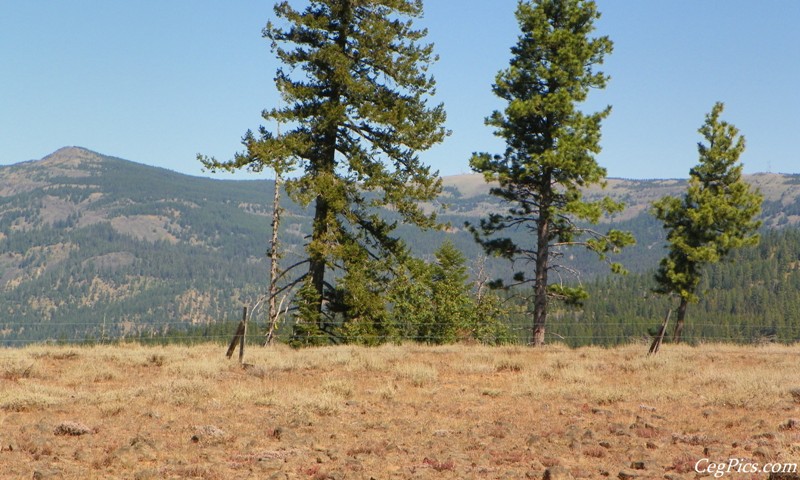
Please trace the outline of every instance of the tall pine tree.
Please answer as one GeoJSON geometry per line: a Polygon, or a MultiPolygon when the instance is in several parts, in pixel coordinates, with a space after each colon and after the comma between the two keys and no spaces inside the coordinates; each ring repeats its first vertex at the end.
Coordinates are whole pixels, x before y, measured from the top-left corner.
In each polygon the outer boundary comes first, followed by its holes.
{"type": "MultiPolygon", "coordinates": [[[[533,283],[534,296],[532,344],[544,344],[548,299],[555,296],[569,300],[580,299],[581,290],[549,284],[551,271],[562,266],[558,262],[565,247],[583,245],[604,258],[606,254],[633,242],[631,234],[613,230],[603,234],[584,226],[598,222],[602,215],[619,211],[623,206],[608,199],[592,202],[583,199],[582,188],[603,182],[607,171],[594,160],[600,149],[600,124],[610,111],[610,107],[594,114],[584,114],[576,106],[585,101],[591,88],[605,88],[608,77],[595,69],[612,49],[612,43],[606,36],[591,38],[595,21],[600,15],[593,0],[537,0],[519,2],[516,14],[521,30],[517,44],[513,47],[510,66],[497,75],[492,91],[508,104],[503,112],[495,111],[486,121],[507,144],[503,155],[474,154],[470,162],[474,171],[484,174],[487,181],[499,183],[490,192],[511,205],[507,213],[491,215],[472,231],[488,253],[505,257],[526,268],[513,274],[515,285],[533,283]],[[526,229],[532,236],[529,244],[517,243],[501,235],[505,230],[526,229]]],[[[613,264],[614,271],[621,271],[621,266],[613,264]]]]}
{"type": "MultiPolygon", "coordinates": [[[[418,153],[442,141],[447,134],[443,124],[446,116],[442,105],[428,105],[436,82],[426,71],[435,59],[432,45],[420,43],[427,31],[413,28],[413,19],[422,16],[422,0],[311,0],[301,12],[284,0],[273,7],[277,17],[285,22],[284,27],[269,23],[263,32],[283,66],[277,72],[275,83],[287,106],[265,110],[262,118],[289,126],[279,137],[262,127],[250,155],[242,155],[227,163],[204,158],[207,168],[259,168],[261,163],[280,156],[294,158],[302,174],[286,182],[291,199],[303,205],[313,205],[314,218],[307,253],[309,268],[299,295],[299,313],[307,330],[301,334],[308,340],[334,334],[330,307],[342,298],[361,298],[346,294],[329,281],[336,275],[346,275],[348,271],[367,273],[363,265],[353,265],[354,261],[372,261],[374,267],[384,267],[388,258],[403,259],[407,248],[392,234],[399,220],[427,229],[436,225],[435,215],[425,214],[418,203],[434,199],[441,191],[440,178],[419,160],[418,153]],[[380,211],[388,207],[397,215],[389,221],[380,211]]],[[[357,308],[360,314],[376,308],[357,308]]],[[[345,318],[348,312],[337,312],[345,318]]]]}
{"type": "Polygon", "coordinates": [[[690,170],[690,178],[686,194],[682,198],[665,197],[654,203],[654,213],[667,230],[668,254],[661,262],[656,274],[657,292],[678,295],[680,300],[673,340],[680,343],[685,321],[688,304],[698,302],[697,291],[705,265],[719,262],[733,249],[756,245],[760,239],[756,232],[761,223],[755,219],[760,212],[762,197],[758,191],[754,191],[742,178],[742,166],[738,160],[745,148],[745,141],[736,127],[719,119],[725,105],[718,102],[707,116],[704,125],[698,130],[707,143],[698,143],[700,162],[690,170]]]}

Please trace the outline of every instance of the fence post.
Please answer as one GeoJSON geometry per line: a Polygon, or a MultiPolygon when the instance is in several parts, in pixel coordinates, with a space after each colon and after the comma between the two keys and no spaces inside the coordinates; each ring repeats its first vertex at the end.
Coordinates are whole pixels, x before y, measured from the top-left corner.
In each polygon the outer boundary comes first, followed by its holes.
{"type": "Polygon", "coordinates": [[[244,352],[245,348],[245,343],[247,328],[247,307],[244,307],[243,311],[242,326],[241,330],[242,332],[240,337],[239,364],[243,365],[244,352]]]}
{"type": "Polygon", "coordinates": [[[648,356],[657,354],[663,340],[671,313],[671,309],[669,309],[658,334],[654,339],[648,352],[648,356]]]}
{"type": "Polygon", "coordinates": [[[240,351],[239,360],[241,365],[244,353],[244,347],[246,330],[247,310],[246,305],[243,309],[243,317],[238,326],[235,334],[230,344],[226,354],[226,358],[231,358],[234,351],[238,342],[240,346],[240,351]]]}

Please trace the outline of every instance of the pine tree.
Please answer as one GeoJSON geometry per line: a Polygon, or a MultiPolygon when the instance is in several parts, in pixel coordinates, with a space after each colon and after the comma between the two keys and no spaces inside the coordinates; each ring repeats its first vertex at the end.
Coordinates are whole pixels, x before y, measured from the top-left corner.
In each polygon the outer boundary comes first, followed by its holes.
{"type": "Polygon", "coordinates": [[[307,249],[308,270],[298,305],[304,328],[333,335],[333,315],[327,308],[338,289],[330,282],[337,275],[346,274],[352,259],[405,258],[406,248],[393,234],[398,220],[424,228],[436,227],[436,217],[423,211],[419,202],[432,200],[442,191],[439,177],[420,161],[417,154],[442,141],[448,132],[444,129],[445,112],[442,105],[428,106],[436,82],[426,71],[435,59],[432,45],[420,44],[427,31],[414,29],[412,20],[422,15],[422,0],[311,0],[301,12],[284,0],[273,7],[278,18],[287,22],[284,28],[269,22],[263,32],[283,66],[278,70],[275,81],[286,106],[263,111],[264,119],[290,126],[280,137],[262,128],[258,144],[259,156],[239,156],[231,162],[206,161],[207,168],[260,168],[265,161],[280,156],[293,159],[303,174],[286,182],[290,198],[304,206],[313,205],[312,234],[307,249]],[[388,207],[398,215],[390,221],[380,211],[388,207]],[[353,248],[361,252],[353,257],[353,248]]]}
{"type": "Polygon", "coordinates": [[[461,340],[495,344],[510,341],[510,336],[506,322],[509,311],[497,296],[476,285],[470,280],[465,256],[447,239],[434,253],[435,262],[427,263],[420,259],[414,259],[407,263],[408,268],[404,275],[398,275],[394,280],[391,291],[392,315],[396,334],[422,342],[434,344],[454,343],[461,340]]]}
{"type": "Polygon", "coordinates": [[[654,203],[654,215],[662,222],[667,232],[668,254],[661,262],[656,274],[657,292],[678,295],[680,299],[673,338],[675,342],[680,342],[688,304],[698,302],[697,290],[703,273],[703,266],[716,263],[727,256],[731,250],[757,244],[760,238],[756,232],[761,223],[755,219],[760,211],[762,196],[758,191],[754,191],[742,178],[742,166],[738,159],[745,148],[745,141],[736,127],[719,119],[725,105],[717,102],[699,131],[707,143],[698,143],[700,162],[690,170],[689,186],[683,198],[665,197],[654,203]]]}
{"type": "Polygon", "coordinates": [[[424,327],[427,335],[435,343],[452,343],[456,341],[460,333],[474,323],[475,311],[475,304],[471,294],[471,285],[464,255],[454,245],[451,241],[446,240],[435,253],[436,260],[432,267],[430,279],[430,302],[433,309],[433,323],[424,327]]]}
{"type": "MultiPolygon", "coordinates": [[[[566,247],[579,245],[586,247],[605,259],[607,254],[634,242],[629,233],[612,230],[604,234],[581,225],[597,223],[602,215],[619,211],[623,206],[606,198],[592,203],[583,199],[582,189],[593,184],[603,184],[606,172],[593,157],[600,151],[600,124],[610,111],[610,107],[594,114],[583,114],[576,106],[586,99],[591,88],[605,88],[608,77],[594,69],[612,49],[612,43],[606,36],[590,38],[596,20],[600,15],[593,0],[537,0],[519,2],[516,14],[522,33],[512,51],[510,66],[497,75],[492,92],[509,103],[503,112],[495,111],[486,121],[507,144],[503,155],[474,154],[470,162],[472,169],[499,185],[491,189],[492,194],[511,204],[507,214],[493,214],[481,221],[479,228],[471,227],[474,235],[488,253],[516,261],[515,265],[533,265],[533,269],[517,271],[514,275],[514,285],[534,283],[533,345],[542,345],[544,341],[548,299],[554,297],[577,301],[584,295],[580,289],[549,285],[549,272],[560,267],[557,262],[566,247]],[[531,233],[531,244],[519,244],[499,234],[516,229],[524,229],[531,233]]],[[[620,265],[612,264],[613,271],[623,271],[620,265]]]]}

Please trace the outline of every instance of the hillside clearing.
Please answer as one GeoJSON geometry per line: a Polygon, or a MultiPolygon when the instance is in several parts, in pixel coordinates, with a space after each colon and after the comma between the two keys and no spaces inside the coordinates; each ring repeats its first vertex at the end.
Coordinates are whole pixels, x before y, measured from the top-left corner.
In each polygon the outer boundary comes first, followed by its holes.
{"type": "MultiPolygon", "coordinates": [[[[610,349],[549,346],[544,348],[460,346],[432,347],[409,345],[366,348],[348,346],[298,350],[281,347],[248,349],[245,370],[225,358],[223,345],[151,347],[124,346],[66,347],[42,346],[0,350],[0,460],[5,478],[276,478],[543,478],[546,468],[563,469],[576,478],[618,478],[621,471],[642,478],[695,478],[694,465],[705,457],[717,462],[735,458],[761,462],[797,462],[800,452],[800,412],[800,346],[745,347],[725,345],[665,346],[656,358],[646,358],[643,344],[610,349]]],[[[731,478],[768,478],[764,473],[731,478]]]]}

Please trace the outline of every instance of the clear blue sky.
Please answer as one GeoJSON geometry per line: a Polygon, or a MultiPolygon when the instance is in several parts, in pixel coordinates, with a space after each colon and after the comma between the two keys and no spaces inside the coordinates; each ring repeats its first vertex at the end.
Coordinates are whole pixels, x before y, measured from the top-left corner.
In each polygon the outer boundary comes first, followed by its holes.
{"type": "MultiPolygon", "coordinates": [[[[260,31],[272,14],[272,0],[135,0],[0,0],[0,165],[40,158],[63,146],[77,145],[110,155],[201,176],[196,152],[227,159],[240,148],[239,139],[246,130],[261,124],[260,110],[273,106],[277,98],[272,79],[278,65],[260,31]]],[[[726,102],[724,118],[737,126],[746,137],[745,172],[800,172],[800,2],[793,0],[597,0],[602,16],[596,33],[609,35],[616,45],[602,69],[612,77],[607,90],[593,92],[586,107],[594,111],[610,103],[614,108],[603,129],[603,150],[598,159],[612,177],[641,178],[683,178],[697,161],[698,128],[716,100],[726,102]]],[[[489,91],[496,72],[507,65],[519,29],[513,16],[516,0],[427,0],[423,22],[441,58],[433,70],[438,82],[437,100],[445,103],[451,137],[421,157],[444,175],[468,173],[468,159],[472,151],[501,152],[503,145],[482,122],[493,109],[504,107],[489,91]]],[[[259,178],[244,172],[234,178],[259,178]]]]}

